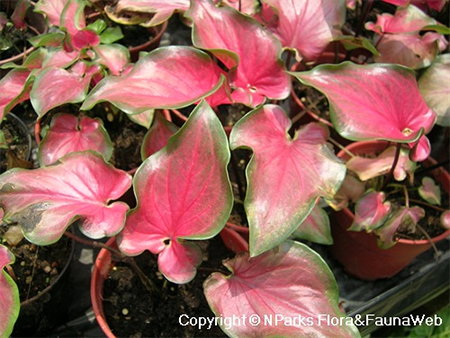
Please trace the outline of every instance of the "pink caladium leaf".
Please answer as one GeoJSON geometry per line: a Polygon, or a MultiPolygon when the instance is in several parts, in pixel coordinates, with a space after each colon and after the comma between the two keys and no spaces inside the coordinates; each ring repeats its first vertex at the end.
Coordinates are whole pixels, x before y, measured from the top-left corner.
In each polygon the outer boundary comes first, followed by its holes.
{"type": "Polygon", "coordinates": [[[450,127],[450,87],[447,82],[450,78],[450,54],[444,54],[437,57],[432,65],[423,72],[418,81],[419,90],[428,106],[438,115],[436,123],[441,126],[450,127]]]}
{"type": "Polygon", "coordinates": [[[441,193],[440,188],[431,177],[424,177],[422,180],[422,184],[418,189],[418,191],[421,197],[422,198],[429,203],[433,205],[440,205],[441,203],[441,193]]]}
{"type": "Polygon", "coordinates": [[[411,150],[409,154],[410,160],[416,162],[420,162],[424,161],[430,156],[431,150],[431,144],[429,140],[426,136],[423,135],[415,142],[408,144],[411,149],[411,150]]]}
{"type": "Polygon", "coordinates": [[[346,11],[345,0],[293,0],[289,1],[277,0],[262,0],[275,9],[277,19],[270,22],[268,27],[280,40],[285,47],[295,50],[297,55],[296,59],[299,61],[302,59],[309,60],[313,60],[319,56],[330,42],[335,38],[342,34],[341,29],[344,23],[346,11]]]}
{"type": "MultiPolygon", "coordinates": [[[[394,162],[396,147],[394,146],[388,148],[376,157],[372,158],[357,156],[352,157],[349,161],[345,162],[348,169],[357,174],[361,181],[366,181],[379,176],[387,174],[391,169],[394,162]]],[[[393,173],[395,180],[402,181],[407,177],[407,175],[415,171],[417,165],[409,159],[409,150],[401,147],[399,157],[393,173]]]]}
{"type": "Polygon", "coordinates": [[[132,115],[127,115],[129,119],[135,123],[148,129],[149,129],[153,121],[155,111],[154,109],[150,109],[141,113],[132,115]]]}
{"type": "Polygon", "coordinates": [[[340,188],[334,197],[332,201],[328,201],[328,203],[334,210],[338,211],[348,207],[349,201],[356,203],[366,190],[365,184],[357,178],[352,175],[346,175],[345,179],[340,188]]]}
{"type": "Polygon", "coordinates": [[[151,155],[155,153],[164,147],[165,147],[170,137],[178,131],[178,127],[172,123],[163,118],[160,114],[156,114],[154,118],[153,125],[146,134],[143,141],[141,148],[141,156],[142,160],[144,160],[151,155]]]}
{"type": "Polygon", "coordinates": [[[0,314],[1,312],[0,321],[0,337],[9,337],[13,330],[14,324],[18,317],[20,308],[20,300],[18,288],[16,284],[9,274],[4,269],[4,267],[14,263],[15,259],[14,255],[4,246],[0,244],[0,314]]]}
{"type": "Polygon", "coordinates": [[[328,215],[325,210],[320,207],[315,205],[311,212],[301,224],[294,232],[292,236],[297,239],[301,239],[314,242],[320,244],[329,245],[333,244],[333,241],[330,228],[330,223],[328,215]]]}
{"type": "Polygon", "coordinates": [[[403,228],[410,229],[410,231],[414,232],[416,228],[417,222],[425,216],[425,211],[420,207],[415,206],[410,208],[406,207],[402,207],[393,213],[382,226],[374,230],[374,232],[378,237],[378,246],[382,249],[387,249],[395,245],[397,240],[396,237],[396,233],[399,228],[403,228]]]}
{"type": "Polygon", "coordinates": [[[229,337],[249,338],[254,337],[360,337],[358,331],[350,319],[346,320],[345,316],[341,312],[338,305],[338,290],[336,282],[329,268],[320,256],[302,243],[287,241],[281,245],[257,257],[249,258],[249,254],[240,254],[234,259],[225,261],[224,265],[233,273],[229,277],[217,272],[212,274],[204,283],[204,292],[211,309],[218,318],[232,318],[238,314],[240,319],[245,317],[245,321],[235,322],[229,326],[224,322],[219,322],[222,329],[229,337]],[[343,324],[334,326],[327,324],[326,318],[334,318],[333,320],[343,324]]]}
{"type": "Polygon", "coordinates": [[[218,8],[209,0],[192,1],[190,9],[186,14],[193,22],[193,31],[192,36],[193,42],[196,47],[209,50],[230,70],[228,78],[229,84],[232,91],[231,96],[234,101],[253,107],[262,104],[266,97],[270,99],[284,99],[289,95],[291,83],[289,77],[285,72],[283,63],[280,57],[282,47],[279,41],[255,20],[227,6],[218,8]]]}
{"type": "Polygon", "coordinates": [[[220,232],[229,217],[233,202],[233,198],[227,171],[227,166],[230,156],[226,134],[216,115],[204,100],[194,110],[179,132],[170,138],[166,146],[146,159],[136,173],[134,179],[134,188],[138,206],[129,213],[125,227],[117,239],[120,250],[129,255],[136,255],[146,250],[158,255],[158,267],[167,279],[176,283],[187,283],[195,277],[196,267],[202,260],[196,244],[187,241],[211,238],[220,232]]]}
{"type": "Polygon", "coordinates": [[[86,17],[84,13],[84,10],[86,6],[86,2],[82,0],[67,0],[61,15],[60,28],[68,33],[69,40],[72,40],[76,34],[83,30],[86,26],[86,17]]]}
{"type": "Polygon", "coordinates": [[[230,143],[232,150],[241,147],[251,148],[254,153],[253,157],[246,170],[248,185],[247,195],[244,204],[246,209],[250,232],[249,244],[251,257],[256,256],[268,250],[281,243],[295,231],[312,210],[319,196],[331,200],[344,180],[346,170],[345,165],[335,156],[326,143],[328,136],[328,129],[322,125],[311,123],[298,130],[292,139],[287,132],[291,126],[291,122],[282,108],[275,105],[265,105],[250,112],[235,125],[230,136],[230,143]]]}
{"type": "Polygon", "coordinates": [[[129,0],[118,0],[113,9],[113,12],[119,14],[122,12],[151,13],[155,14],[148,23],[145,23],[145,26],[154,26],[159,25],[168,20],[172,16],[175,11],[179,11],[184,12],[189,8],[190,2],[189,0],[145,0],[141,1],[129,0]]]}
{"type": "Polygon", "coordinates": [[[50,25],[56,26],[60,25],[61,18],[64,8],[67,3],[67,0],[39,0],[35,6],[35,11],[41,13],[45,16],[48,21],[50,25]]]}
{"type": "Polygon", "coordinates": [[[350,62],[345,62],[338,65],[321,65],[308,72],[290,73],[304,83],[314,87],[325,94],[329,99],[331,121],[340,135],[351,140],[374,140],[378,139],[406,143],[415,141],[423,134],[429,132],[434,125],[437,116],[426,104],[419,92],[414,72],[407,68],[397,65],[382,64],[356,65],[350,62]]]}
{"type": "Polygon", "coordinates": [[[439,51],[439,43],[443,38],[443,36],[434,32],[428,32],[421,36],[418,31],[416,34],[387,34],[382,37],[378,37],[380,43],[376,42],[379,55],[375,55],[373,59],[377,62],[394,63],[400,64],[415,69],[427,67],[432,63],[439,51]]]}
{"type": "Polygon", "coordinates": [[[52,164],[62,157],[72,152],[88,150],[92,150],[102,154],[107,162],[111,157],[113,152],[113,146],[108,134],[103,126],[103,122],[99,119],[94,119],[84,116],[78,117],[68,114],[58,114],[53,117],[50,127],[39,145],[38,157],[41,165],[46,166],[52,164]]]}
{"type": "Polygon", "coordinates": [[[240,12],[249,16],[253,16],[256,12],[258,8],[259,4],[259,0],[214,0],[215,3],[219,3],[227,5],[239,11],[240,12]]]}
{"type": "Polygon", "coordinates": [[[170,46],[157,49],[140,58],[132,70],[125,75],[119,77],[115,76],[107,76],[90,92],[83,104],[82,109],[89,110],[98,102],[107,101],[129,114],[139,113],[156,108],[179,108],[189,105],[214,92],[221,86],[223,79],[220,68],[214,63],[208,55],[192,47],[176,46],[170,46]]]}
{"type": "Polygon", "coordinates": [[[113,75],[119,76],[124,70],[130,61],[130,55],[129,50],[125,47],[118,44],[102,45],[96,46],[92,48],[95,53],[94,58],[98,62],[109,69],[110,73],[113,75]]]}
{"type": "Polygon", "coordinates": [[[29,92],[26,88],[26,83],[30,74],[30,71],[25,69],[17,69],[13,69],[0,80],[0,90],[1,94],[0,99],[0,121],[2,121],[5,115],[17,104],[28,99],[29,97],[29,92]]]}
{"type": "Polygon", "coordinates": [[[371,232],[384,224],[391,211],[391,203],[385,200],[386,198],[385,193],[372,190],[369,190],[365,195],[360,198],[356,205],[355,212],[355,217],[351,227],[347,230],[354,231],[364,231],[371,232]]]}
{"type": "Polygon", "coordinates": [[[16,28],[21,30],[25,29],[27,24],[26,23],[25,18],[27,10],[29,9],[31,5],[30,5],[29,1],[25,0],[18,0],[15,6],[15,8],[13,14],[11,15],[11,19],[13,23],[16,28]]]}
{"type": "Polygon", "coordinates": [[[93,65],[88,67],[84,62],[78,61],[69,71],[61,68],[49,68],[42,71],[36,78],[30,93],[31,102],[35,111],[40,118],[51,109],[66,103],[74,103],[81,102],[85,99],[92,76],[100,70],[99,65],[93,65]]]}
{"type": "Polygon", "coordinates": [[[4,219],[19,224],[25,236],[29,241],[38,245],[46,245],[54,243],[61,237],[68,226],[76,220],[80,218],[80,229],[87,236],[94,239],[116,235],[123,227],[125,220],[125,215],[129,208],[124,202],[116,202],[109,204],[109,200],[115,200],[122,196],[131,186],[131,177],[126,172],[117,169],[106,163],[101,155],[89,151],[72,153],[67,155],[54,165],[33,170],[13,169],[6,172],[0,176],[0,205],[5,211],[4,219]]]}

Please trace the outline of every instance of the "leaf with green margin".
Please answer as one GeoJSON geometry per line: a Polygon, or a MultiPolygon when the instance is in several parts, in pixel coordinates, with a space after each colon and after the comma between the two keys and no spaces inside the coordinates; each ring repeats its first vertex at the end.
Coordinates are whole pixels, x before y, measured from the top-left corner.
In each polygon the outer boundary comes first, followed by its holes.
{"type": "Polygon", "coordinates": [[[331,200],[344,180],[346,170],[345,165],[335,156],[326,143],[328,136],[328,129],[324,126],[314,123],[308,124],[297,131],[295,137],[291,138],[288,133],[291,126],[291,122],[282,108],[275,105],[265,105],[250,112],[235,125],[230,134],[230,143],[231,149],[242,147],[253,149],[254,154],[246,170],[248,186],[247,193],[244,203],[246,210],[250,231],[249,243],[251,256],[253,257],[270,249],[286,240],[299,226],[312,210],[319,196],[331,200]]]}
{"type": "Polygon", "coordinates": [[[386,196],[384,192],[380,192],[369,189],[357,202],[355,209],[355,217],[352,224],[348,230],[353,231],[364,231],[370,232],[383,225],[386,220],[390,215],[391,211],[391,203],[386,201],[386,196]]]}
{"type": "Polygon", "coordinates": [[[92,47],[92,49],[95,53],[95,61],[104,66],[107,67],[111,74],[114,75],[119,76],[130,63],[130,54],[129,50],[125,47],[119,44],[111,44],[107,45],[100,45],[92,47]]]}
{"type": "MultiPolygon", "coordinates": [[[[293,49],[296,53],[296,58],[298,62],[302,59],[309,61],[317,59],[328,45],[336,37],[341,33],[345,21],[346,9],[346,4],[345,0],[292,0],[288,1],[280,0],[263,0],[263,2],[271,6],[270,11],[274,10],[276,13],[276,20],[271,20],[268,27],[281,42],[284,47],[293,49]]],[[[263,5],[262,9],[263,13],[267,7],[263,5]]]]}
{"type": "Polygon", "coordinates": [[[204,293],[209,304],[216,317],[223,318],[246,318],[246,322],[234,323],[228,326],[224,321],[218,321],[222,329],[229,337],[247,338],[254,337],[360,337],[358,330],[353,324],[351,318],[346,319],[339,309],[338,287],[331,271],[323,259],[315,252],[302,243],[287,241],[281,245],[257,257],[249,258],[248,254],[242,254],[223,263],[232,273],[230,277],[218,272],[213,273],[204,283],[204,293]],[[325,319],[327,315],[343,325],[327,325],[325,319]],[[252,320],[256,315],[262,320],[258,323],[252,320]],[[272,325],[267,321],[273,319],[272,325]]]}
{"type": "Polygon", "coordinates": [[[38,152],[38,156],[41,166],[46,166],[54,163],[62,157],[72,152],[88,150],[92,150],[102,154],[106,161],[110,159],[113,153],[114,148],[109,136],[103,125],[103,121],[99,119],[93,119],[85,116],[79,117],[68,114],[58,114],[53,117],[49,128],[39,145],[38,152]]]}
{"type": "Polygon", "coordinates": [[[158,255],[158,267],[165,277],[174,283],[187,283],[195,277],[197,265],[201,263],[200,251],[196,244],[186,240],[198,240],[211,238],[220,232],[228,219],[233,205],[233,197],[227,170],[230,156],[226,134],[217,116],[204,100],[194,110],[187,121],[179,131],[170,138],[166,146],[146,159],[134,175],[134,189],[138,206],[128,214],[126,225],[117,238],[119,249],[129,255],[137,255],[146,250],[158,255]]]}
{"type": "Polygon", "coordinates": [[[87,236],[93,239],[116,235],[122,228],[125,222],[125,215],[129,208],[124,202],[114,202],[109,205],[109,201],[119,199],[131,186],[131,177],[126,172],[116,169],[110,164],[106,163],[100,154],[89,151],[71,153],[62,158],[54,165],[33,170],[15,169],[10,170],[0,175],[0,207],[5,210],[4,220],[18,223],[21,227],[25,237],[31,242],[38,245],[48,245],[57,242],[65,231],[76,219],[80,219],[80,230],[87,236]]]}
{"type": "Polygon", "coordinates": [[[439,185],[437,185],[433,179],[429,177],[423,177],[422,181],[422,185],[418,188],[418,192],[422,199],[423,199],[427,202],[433,205],[440,205],[441,203],[441,193],[439,185]]]}
{"type": "Polygon", "coordinates": [[[135,123],[146,128],[147,129],[149,129],[153,121],[155,110],[151,109],[138,114],[127,114],[128,118],[135,123]]]}
{"type": "Polygon", "coordinates": [[[4,246],[0,244],[0,314],[1,312],[0,321],[0,338],[8,338],[12,332],[20,310],[20,300],[18,287],[11,277],[4,269],[5,266],[14,263],[15,259],[14,255],[4,246]]]}
{"type": "Polygon", "coordinates": [[[285,73],[284,64],[280,58],[282,51],[282,47],[280,43],[271,33],[266,30],[255,20],[227,6],[217,8],[211,0],[198,0],[191,2],[191,6],[185,15],[193,21],[192,39],[195,47],[206,49],[216,56],[230,71],[228,75],[229,84],[233,91],[230,96],[235,102],[239,102],[252,107],[262,104],[266,97],[270,99],[284,99],[289,95],[291,86],[290,77],[285,73]]]}
{"type": "Polygon", "coordinates": [[[329,245],[333,244],[333,239],[331,234],[330,223],[328,215],[326,211],[319,206],[315,205],[311,212],[296,230],[293,232],[292,237],[295,239],[301,239],[325,245],[329,245]]]}
{"type": "Polygon", "coordinates": [[[174,135],[179,129],[177,126],[163,118],[161,114],[156,114],[154,118],[153,124],[146,134],[143,141],[141,148],[141,156],[142,160],[144,160],[151,155],[155,153],[164,147],[165,147],[170,137],[174,135]]]}
{"type": "Polygon", "coordinates": [[[38,74],[34,82],[30,95],[31,103],[35,111],[41,119],[49,110],[67,103],[76,103],[81,102],[85,99],[92,76],[100,70],[100,65],[93,65],[88,67],[85,63],[79,61],[69,70],[53,67],[45,69],[38,74]]]}
{"type": "Polygon", "coordinates": [[[383,64],[357,65],[350,62],[345,62],[338,65],[321,65],[308,72],[294,72],[290,73],[301,82],[317,89],[326,95],[329,101],[331,121],[340,135],[350,140],[374,140],[378,139],[404,143],[409,143],[415,141],[424,133],[428,133],[434,125],[437,116],[426,104],[419,92],[414,71],[408,68],[397,65],[383,64]]]}
{"type": "Polygon", "coordinates": [[[450,54],[444,54],[438,56],[430,67],[423,72],[418,81],[419,90],[425,101],[437,114],[437,124],[446,127],[450,127],[450,88],[449,84],[450,80],[450,54]]]}
{"type": "Polygon", "coordinates": [[[103,101],[107,101],[129,114],[141,113],[150,109],[163,108],[180,108],[192,104],[216,91],[221,86],[223,79],[220,69],[207,54],[191,47],[177,46],[161,47],[140,58],[131,71],[125,75],[119,77],[115,76],[106,76],[89,94],[82,105],[81,110],[89,110],[96,104],[103,101]]]}
{"type": "Polygon", "coordinates": [[[6,114],[17,104],[28,99],[29,97],[29,92],[26,88],[27,81],[30,74],[29,70],[17,68],[10,71],[0,81],[0,91],[2,94],[0,98],[0,123],[6,114]]]}

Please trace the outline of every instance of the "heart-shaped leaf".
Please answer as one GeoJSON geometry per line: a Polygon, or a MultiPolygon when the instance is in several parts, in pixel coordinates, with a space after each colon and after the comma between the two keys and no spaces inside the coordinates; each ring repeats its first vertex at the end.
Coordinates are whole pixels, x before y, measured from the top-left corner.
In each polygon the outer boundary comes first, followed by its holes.
{"type": "Polygon", "coordinates": [[[172,123],[163,118],[160,114],[156,114],[154,120],[153,125],[146,134],[143,141],[141,148],[141,156],[142,160],[144,160],[151,155],[155,153],[164,147],[167,143],[170,137],[178,131],[178,127],[172,123]]]}
{"type": "Polygon", "coordinates": [[[88,68],[83,62],[77,62],[69,71],[61,68],[48,68],[39,73],[33,85],[30,95],[31,102],[36,113],[41,117],[51,109],[66,103],[77,103],[83,101],[86,95],[90,81],[93,75],[101,69],[98,65],[93,65],[88,68]]]}
{"type": "Polygon", "coordinates": [[[312,60],[318,57],[329,43],[341,33],[341,29],[345,20],[346,8],[345,0],[294,0],[290,1],[276,0],[262,0],[266,3],[276,9],[277,20],[272,20],[268,27],[280,40],[284,46],[293,49],[298,53],[297,60],[303,59],[308,60],[312,60]]]}
{"type": "Polygon", "coordinates": [[[383,225],[374,231],[378,237],[378,246],[382,249],[387,249],[395,245],[397,240],[395,235],[397,231],[400,227],[408,229],[413,232],[415,231],[417,223],[425,216],[425,211],[420,207],[415,206],[410,208],[406,207],[402,207],[395,211],[383,225]]]}
{"type": "Polygon", "coordinates": [[[147,158],[135,174],[134,187],[138,205],[128,216],[124,229],[117,239],[120,250],[129,255],[136,255],[146,250],[159,255],[158,260],[159,270],[170,280],[177,283],[186,283],[193,279],[196,273],[196,266],[202,261],[197,246],[185,240],[206,239],[215,236],[224,226],[230,214],[233,202],[232,193],[228,176],[227,167],[230,157],[226,135],[216,115],[204,100],[194,109],[185,125],[168,142],[164,148],[147,158]]]}
{"type": "Polygon", "coordinates": [[[407,143],[415,141],[424,133],[428,133],[435,123],[436,115],[426,104],[419,92],[414,72],[406,67],[384,64],[356,65],[350,62],[345,62],[338,65],[321,65],[308,72],[290,73],[304,83],[314,87],[324,93],[328,98],[330,105],[330,113],[332,122],[338,132],[344,137],[351,140],[372,140],[379,139],[407,143]]]}
{"type": "Polygon", "coordinates": [[[117,44],[112,44],[110,45],[100,45],[93,48],[95,55],[96,61],[108,68],[112,75],[119,76],[128,64],[130,61],[130,55],[129,50],[125,47],[121,45],[117,44]]]}
{"type": "Polygon", "coordinates": [[[440,205],[441,203],[441,193],[440,188],[431,177],[424,177],[422,180],[422,184],[418,189],[418,191],[420,195],[424,200],[433,205],[440,205]]]}
{"type": "Polygon", "coordinates": [[[287,241],[281,245],[257,257],[249,258],[248,254],[239,255],[235,259],[225,261],[224,265],[232,272],[232,276],[225,276],[220,273],[213,273],[204,283],[204,293],[211,308],[218,318],[245,318],[246,321],[227,326],[224,322],[219,322],[222,329],[229,337],[249,338],[254,337],[360,337],[358,331],[351,321],[345,319],[338,306],[338,288],[331,271],[321,257],[305,245],[297,242],[287,241]],[[325,318],[333,318],[344,325],[328,325],[325,318]]]}
{"type": "Polygon", "coordinates": [[[320,207],[315,205],[311,212],[301,224],[294,232],[292,236],[296,239],[301,239],[314,242],[320,244],[329,245],[333,244],[333,241],[330,228],[330,223],[328,215],[325,210],[320,207]]]}
{"type": "Polygon", "coordinates": [[[60,158],[72,152],[88,150],[93,150],[98,152],[103,155],[107,162],[113,154],[113,146],[108,134],[103,126],[103,122],[99,119],[93,119],[85,116],[78,118],[76,116],[67,114],[58,114],[53,117],[50,127],[39,146],[38,156],[41,165],[49,165],[55,162],[60,158]]]}
{"type": "Polygon", "coordinates": [[[97,102],[108,101],[128,114],[138,113],[157,108],[179,108],[189,105],[210,94],[219,88],[223,80],[220,69],[207,54],[190,47],[176,46],[158,48],[140,59],[129,73],[120,77],[114,76],[107,76],[92,90],[84,102],[81,109],[90,110],[97,102]]]}
{"type": "Polygon", "coordinates": [[[30,74],[30,70],[20,69],[13,69],[0,80],[0,92],[2,93],[0,97],[0,121],[2,121],[5,115],[17,104],[29,98],[29,93],[25,89],[27,80],[30,74]]]}
{"type": "Polygon", "coordinates": [[[371,190],[369,190],[356,204],[354,221],[348,230],[355,231],[365,231],[369,232],[383,225],[388,216],[391,211],[391,203],[384,201],[386,197],[384,193],[371,190]]]}
{"type": "Polygon", "coordinates": [[[419,79],[418,84],[420,92],[424,98],[425,102],[438,114],[437,124],[443,126],[450,127],[450,87],[448,84],[450,77],[450,54],[444,54],[437,57],[432,65],[426,69],[419,79]]]}
{"type": "Polygon", "coordinates": [[[72,153],[61,159],[58,164],[34,170],[13,169],[4,173],[0,177],[0,205],[5,211],[4,219],[11,222],[16,222],[20,225],[25,236],[29,241],[38,245],[46,245],[54,243],[61,237],[68,226],[76,219],[80,219],[80,229],[87,236],[94,239],[117,234],[123,227],[125,220],[125,215],[129,208],[124,202],[107,203],[122,196],[131,187],[131,178],[126,172],[116,169],[111,165],[106,163],[101,155],[89,151],[72,153]]]}
{"type": "Polygon", "coordinates": [[[266,96],[271,99],[284,99],[289,95],[291,86],[289,77],[285,72],[280,56],[282,47],[279,41],[255,20],[227,6],[218,8],[209,0],[192,1],[189,11],[185,14],[193,20],[193,28],[192,39],[195,46],[200,48],[209,50],[229,69],[233,70],[229,75],[229,84],[232,90],[231,96],[235,101],[254,107],[264,102],[266,96]]]}
{"type": "Polygon", "coordinates": [[[131,114],[127,115],[129,119],[135,123],[148,129],[149,129],[153,121],[155,110],[151,109],[138,114],[129,115],[131,114]]]}
{"type": "Polygon", "coordinates": [[[64,8],[67,4],[67,0],[39,0],[35,6],[35,11],[44,14],[50,25],[56,26],[60,25],[61,18],[64,8]]]}
{"type": "Polygon", "coordinates": [[[291,123],[285,112],[281,107],[273,105],[265,105],[250,112],[235,125],[230,136],[230,143],[232,150],[241,147],[247,147],[252,149],[254,153],[253,157],[247,168],[248,189],[245,204],[250,230],[250,256],[255,256],[281,243],[293,233],[309,214],[320,196],[331,199],[337,191],[344,179],[346,170],[344,165],[332,152],[326,143],[328,136],[328,129],[318,124],[309,124],[297,131],[295,137],[291,138],[288,133],[291,123]]]}
{"type": "Polygon", "coordinates": [[[17,285],[8,273],[4,269],[5,266],[14,263],[15,259],[14,255],[4,246],[0,244],[0,314],[1,312],[0,321],[0,337],[5,338],[9,337],[13,330],[14,324],[19,315],[20,303],[19,293],[17,285]]]}

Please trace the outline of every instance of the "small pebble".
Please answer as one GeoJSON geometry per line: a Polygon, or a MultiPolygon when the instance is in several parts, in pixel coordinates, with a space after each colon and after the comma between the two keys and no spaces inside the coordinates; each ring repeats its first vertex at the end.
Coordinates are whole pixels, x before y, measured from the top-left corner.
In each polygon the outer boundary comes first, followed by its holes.
{"type": "Polygon", "coordinates": [[[46,266],[42,269],[47,273],[50,273],[51,271],[52,270],[50,266],[46,266]]]}
{"type": "Polygon", "coordinates": [[[127,308],[123,308],[125,309],[122,309],[122,314],[125,316],[129,314],[129,310],[127,308]]]}

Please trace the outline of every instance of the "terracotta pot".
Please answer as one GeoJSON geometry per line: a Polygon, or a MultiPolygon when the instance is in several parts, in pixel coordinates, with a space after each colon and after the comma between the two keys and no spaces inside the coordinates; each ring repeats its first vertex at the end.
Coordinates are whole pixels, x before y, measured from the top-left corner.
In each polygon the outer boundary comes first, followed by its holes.
{"type": "MultiPolygon", "coordinates": [[[[112,267],[112,256],[110,251],[106,249],[101,249],[95,261],[94,268],[92,273],[90,289],[91,295],[91,300],[96,320],[105,335],[109,338],[113,338],[115,337],[108,325],[106,320],[103,308],[103,290],[104,282],[108,275],[112,267]]],[[[116,241],[114,237],[108,240],[106,245],[117,249],[116,241]]]]}
{"type": "MultiPolygon", "coordinates": [[[[248,252],[249,248],[248,241],[248,233],[241,233],[232,228],[225,226],[220,233],[220,236],[226,248],[233,252],[237,254],[237,253],[248,252]]],[[[249,229],[242,227],[245,229],[249,229]]]]}
{"type": "MultiPolygon", "coordinates": [[[[339,212],[331,214],[331,228],[334,244],[328,248],[335,259],[339,261],[344,267],[346,272],[361,279],[370,281],[382,278],[388,278],[393,276],[399,272],[404,268],[416,257],[423,252],[431,248],[432,244],[427,240],[415,240],[399,239],[397,243],[392,247],[386,250],[380,249],[377,244],[377,238],[374,234],[363,232],[347,231],[354,219],[354,215],[349,209],[345,209],[339,212]]],[[[355,142],[346,148],[357,155],[378,153],[387,147],[388,143],[383,141],[365,141],[361,142],[355,142]]],[[[450,174],[441,167],[430,172],[445,191],[449,194],[450,186],[450,174]]],[[[450,229],[431,240],[435,243],[441,241],[450,235],[450,229]]],[[[433,159],[429,159],[423,163],[426,168],[437,163],[433,159]]],[[[343,151],[337,155],[344,160],[348,160],[349,155],[343,151]]]]}

